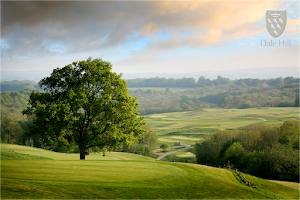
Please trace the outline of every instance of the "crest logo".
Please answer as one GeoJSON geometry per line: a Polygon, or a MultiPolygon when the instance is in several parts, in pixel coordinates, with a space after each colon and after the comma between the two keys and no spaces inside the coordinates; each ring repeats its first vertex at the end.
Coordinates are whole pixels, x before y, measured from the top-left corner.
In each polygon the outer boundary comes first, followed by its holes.
{"type": "Polygon", "coordinates": [[[275,38],[279,37],[284,31],[286,26],[287,17],[286,12],[286,10],[266,10],[266,27],[270,35],[274,37],[275,38]]]}

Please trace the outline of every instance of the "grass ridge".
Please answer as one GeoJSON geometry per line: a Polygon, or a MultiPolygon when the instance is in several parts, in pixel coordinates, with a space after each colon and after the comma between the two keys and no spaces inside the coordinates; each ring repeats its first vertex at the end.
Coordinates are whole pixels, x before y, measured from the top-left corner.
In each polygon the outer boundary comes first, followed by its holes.
{"type": "Polygon", "coordinates": [[[79,160],[79,155],[67,154],[63,154],[34,148],[15,145],[2,144],[0,148],[8,153],[23,151],[25,154],[36,156],[37,152],[42,156],[54,158],[52,160],[48,159],[7,159],[2,160],[1,165],[2,172],[1,177],[1,198],[10,199],[28,199],[32,198],[41,199],[115,199],[119,198],[124,199],[221,199],[225,198],[238,199],[297,199],[299,196],[299,191],[259,178],[244,174],[248,180],[255,183],[259,189],[254,189],[244,184],[241,184],[229,170],[194,164],[178,163],[159,161],[149,158],[132,154],[117,152],[113,152],[106,156],[105,161],[101,154],[95,155],[89,160],[79,160]]]}

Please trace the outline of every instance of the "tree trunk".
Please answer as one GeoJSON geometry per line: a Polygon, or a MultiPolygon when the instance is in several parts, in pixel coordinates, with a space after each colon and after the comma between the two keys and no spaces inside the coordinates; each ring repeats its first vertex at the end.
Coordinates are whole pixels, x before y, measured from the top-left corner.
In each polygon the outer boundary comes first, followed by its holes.
{"type": "Polygon", "coordinates": [[[83,150],[80,150],[80,160],[85,160],[85,157],[86,153],[85,155],[86,150],[85,149],[81,149],[83,150]]]}

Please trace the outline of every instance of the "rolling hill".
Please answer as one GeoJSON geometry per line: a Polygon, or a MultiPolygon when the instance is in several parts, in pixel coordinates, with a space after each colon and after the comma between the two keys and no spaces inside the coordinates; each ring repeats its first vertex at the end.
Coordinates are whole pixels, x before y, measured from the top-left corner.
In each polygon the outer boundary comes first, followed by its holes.
{"type": "Polygon", "coordinates": [[[227,169],[215,168],[201,165],[155,161],[154,159],[133,154],[114,152],[109,153],[104,157],[100,154],[91,154],[84,160],[79,160],[79,154],[71,154],[57,153],[46,150],[24,146],[3,144],[1,146],[1,198],[10,199],[28,199],[32,198],[41,199],[114,199],[118,198],[127,199],[210,199],[234,198],[245,199],[297,199],[299,196],[299,191],[288,187],[246,174],[245,175],[248,180],[256,184],[257,188],[251,187],[242,182],[239,176],[233,171],[227,169]]]}

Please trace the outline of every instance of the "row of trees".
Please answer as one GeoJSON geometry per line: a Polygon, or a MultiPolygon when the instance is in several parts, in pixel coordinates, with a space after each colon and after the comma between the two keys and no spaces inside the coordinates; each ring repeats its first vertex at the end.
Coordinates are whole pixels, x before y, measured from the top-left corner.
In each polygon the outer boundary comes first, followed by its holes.
{"type": "Polygon", "coordinates": [[[299,78],[288,77],[284,78],[281,77],[272,79],[255,79],[247,78],[245,79],[231,80],[228,78],[223,78],[222,76],[218,76],[217,79],[212,79],[214,80],[207,79],[202,75],[197,81],[193,78],[168,78],[170,79],[157,77],[155,78],[146,78],[130,79],[126,80],[128,84],[128,87],[184,87],[193,88],[198,87],[213,86],[231,84],[242,86],[247,85],[245,86],[261,87],[265,85],[273,86],[282,85],[286,84],[299,83],[299,78]]]}
{"type": "Polygon", "coordinates": [[[129,91],[129,95],[138,97],[139,107],[139,112],[144,115],[148,114],[170,112],[176,112],[197,110],[209,107],[232,108],[237,108],[242,109],[254,107],[299,107],[299,84],[295,83],[293,84],[276,86],[272,87],[267,86],[262,88],[257,87],[247,86],[228,85],[211,86],[191,89],[187,89],[183,91],[172,92],[172,89],[168,88],[165,91],[152,89],[142,90],[143,89],[131,90],[129,91]]]}
{"type": "Polygon", "coordinates": [[[294,181],[299,181],[299,121],[288,120],[279,127],[274,127],[270,125],[265,125],[261,124],[251,125],[244,130],[221,131],[217,131],[209,138],[196,144],[194,150],[196,157],[197,163],[202,164],[220,165],[222,166],[229,163],[243,172],[267,179],[294,181]]]}

